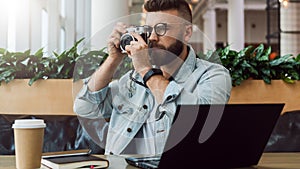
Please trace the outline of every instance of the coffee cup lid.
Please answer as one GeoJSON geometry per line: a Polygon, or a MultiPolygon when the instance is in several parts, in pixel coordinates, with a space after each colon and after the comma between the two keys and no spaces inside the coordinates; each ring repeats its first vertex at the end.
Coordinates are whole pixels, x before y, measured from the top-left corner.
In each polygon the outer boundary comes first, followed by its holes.
{"type": "Polygon", "coordinates": [[[44,120],[40,119],[17,119],[19,120],[15,120],[13,126],[12,124],[12,128],[44,128],[46,127],[46,123],[45,125],[44,120]]]}

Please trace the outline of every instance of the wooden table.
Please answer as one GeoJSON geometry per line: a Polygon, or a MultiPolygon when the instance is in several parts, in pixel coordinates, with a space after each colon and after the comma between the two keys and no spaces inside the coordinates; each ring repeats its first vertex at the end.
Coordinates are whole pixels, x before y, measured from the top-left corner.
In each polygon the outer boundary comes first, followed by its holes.
{"type": "MultiPolygon", "coordinates": [[[[300,169],[300,152],[298,153],[264,153],[261,158],[259,163],[258,166],[254,166],[249,168],[254,169],[300,169]]],[[[135,169],[137,168],[131,166],[126,163],[123,157],[117,156],[108,156],[100,155],[98,156],[106,158],[110,161],[110,165],[109,169],[135,169]]],[[[8,156],[0,155],[0,169],[15,169],[15,156],[8,156]]],[[[41,167],[41,169],[46,169],[46,167],[41,167]]]]}

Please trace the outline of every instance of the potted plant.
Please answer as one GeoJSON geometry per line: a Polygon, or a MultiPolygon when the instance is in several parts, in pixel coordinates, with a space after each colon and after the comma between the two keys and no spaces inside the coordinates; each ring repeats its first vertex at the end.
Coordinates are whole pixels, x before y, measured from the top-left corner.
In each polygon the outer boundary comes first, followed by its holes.
{"type": "Polygon", "coordinates": [[[269,47],[265,49],[263,44],[261,44],[256,48],[249,46],[239,51],[230,50],[230,46],[228,46],[223,49],[217,49],[215,52],[220,59],[221,63],[229,70],[232,78],[232,84],[233,86],[229,103],[286,103],[283,112],[294,110],[299,110],[300,108],[296,100],[300,100],[300,84],[298,81],[300,78],[300,53],[296,58],[291,55],[278,56],[274,57],[274,54],[271,55],[271,48],[269,47]]]}
{"type": "Polygon", "coordinates": [[[294,83],[295,81],[300,79],[300,53],[296,58],[289,54],[282,56],[277,56],[274,58],[270,59],[271,51],[271,47],[264,49],[264,45],[260,44],[259,46],[255,48],[251,46],[245,48],[238,52],[230,49],[230,45],[223,49],[219,49],[215,52],[217,52],[223,65],[229,70],[232,78],[233,86],[241,85],[241,82],[250,78],[255,79],[259,79],[263,80],[266,84],[271,84],[271,80],[276,80],[281,79],[288,83],[294,83]]]}
{"type": "Polygon", "coordinates": [[[11,114],[73,114],[72,106],[73,102],[72,95],[73,89],[77,84],[73,83],[73,82],[90,75],[101,63],[108,55],[102,49],[98,51],[90,51],[83,55],[78,52],[78,45],[84,40],[82,39],[75,43],[73,47],[59,54],[53,52],[53,56],[49,57],[44,56],[43,49],[39,50],[33,54],[28,50],[24,52],[10,52],[4,49],[0,49],[0,113],[11,114]]]}
{"type": "Polygon", "coordinates": [[[90,75],[101,63],[107,56],[107,53],[104,52],[105,48],[98,51],[90,51],[85,54],[80,54],[78,51],[78,47],[79,43],[83,41],[83,38],[75,43],[73,47],[68,50],[64,51],[60,54],[53,52],[54,56],[50,57],[46,57],[43,53],[43,49],[39,49],[36,53],[32,54],[30,50],[23,52],[10,52],[4,49],[0,49],[0,86],[2,81],[8,83],[15,79],[30,79],[27,85],[31,86],[36,80],[41,79],[70,79],[74,77],[74,82],[81,78],[85,75],[90,75]],[[75,65],[77,69],[75,69],[75,65]]]}
{"type": "MultiPolygon", "coordinates": [[[[73,96],[72,92],[80,90],[81,83],[72,83],[89,76],[98,68],[108,55],[105,51],[105,48],[97,51],[78,51],[78,45],[84,40],[82,39],[75,43],[73,47],[59,54],[53,52],[53,57],[45,57],[41,49],[32,55],[30,50],[23,52],[10,52],[4,49],[0,49],[0,86],[0,109],[0,113],[15,113],[24,112],[54,114],[68,114],[72,113],[73,96]],[[48,87],[39,87],[43,84],[48,84],[48,87]],[[24,87],[14,87],[14,84],[24,87]],[[47,79],[46,81],[37,79],[47,79]],[[17,79],[26,79],[24,80],[15,80],[17,79]],[[28,83],[27,87],[24,83],[28,83]],[[37,88],[42,90],[41,92],[37,88]],[[25,104],[18,103],[22,102],[25,104]]],[[[299,85],[296,81],[300,79],[300,53],[296,58],[290,55],[270,57],[271,51],[271,47],[265,48],[262,44],[255,48],[250,45],[240,51],[231,50],[229,46],[208,52],[206,55],[199,53],[199,57],[213,62],[217,62],[223,65],[229,70],[232,80],[233,89],[231,94],[230,103],[239,103],[260,102],[264,103],[271,102],[284,102],[289,101],[284,110],[292,110],[298,106],[294,100],[300,98],[295,92],[300,89],[299,85]],[[295,85],[288,85],[288,83],[295,83],[295,85]],[[294,97],[290,96],[297,95],[294,97]]],[[[132,68],[132,66],[127,56],[125,62],[118,70],[116,74],[120,77],[125,72],[132,68]]]]}
{"type": "MultiPolygon", "coordinates": [[[[108,55],[105,48],[98,50],[83,50],[79,51],[79,45],[85,39],[81,39],[75,43],[74,46],[69,49],[64,51],[60,54],[53,52],[53,56],[45,56],[42,48],[33,54],[28,50],[24,52],[10,52],[5,49],[0,49],[0,113],[11,114],[73,114],[73,100],[76,94],[82,86],[80,79],[83,79],[91,75],[102,63],[106,59],[108,55]]],[[[116,72],[116,78],[120,77],[132,67],[132,66],[128,58],[125,58],[124,63],[116,72]]]]}

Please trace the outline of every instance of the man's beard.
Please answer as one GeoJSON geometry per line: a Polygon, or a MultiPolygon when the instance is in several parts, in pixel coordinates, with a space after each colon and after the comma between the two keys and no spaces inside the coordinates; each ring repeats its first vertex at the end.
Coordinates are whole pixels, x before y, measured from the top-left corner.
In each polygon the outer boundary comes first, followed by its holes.
{"type": "Polygon", "coordinates": [[[182,52],[183,50],[183,44],[180,40],[176,39],[176,42],[172,44],[168,47],[166,47],[162,45],[157,44],[156,42],[150,41],[149,44],[149,53],[151,60],[151,62],[153,65],[160,66],[166,65],[170,63],[174,60],[177,59],[182,52]],[[156,50],[157,49],[159,50],[156,50]]]}

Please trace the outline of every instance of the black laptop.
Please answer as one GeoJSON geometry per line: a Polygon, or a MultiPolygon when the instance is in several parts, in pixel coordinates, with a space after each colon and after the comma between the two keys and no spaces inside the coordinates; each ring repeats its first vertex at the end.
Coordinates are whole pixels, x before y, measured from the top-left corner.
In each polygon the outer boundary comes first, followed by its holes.
{"type": "Polygon", "coordinates": [[[201,169],[216,168],[220,169],[225,168],[232,168],[249,167],[257,165],[266,145],[276,123],[285,104],[281,103],[279,104],[237,104],[215,105],[182,105],[178,106],[175,118],[166,143],[164,152],[161,156],[147,157],[138,157],[140,158],[129,157],[125,158],[128,164],[141,168],[150,169],[160,168],[158,169],[194,168],[201,169]]]}

